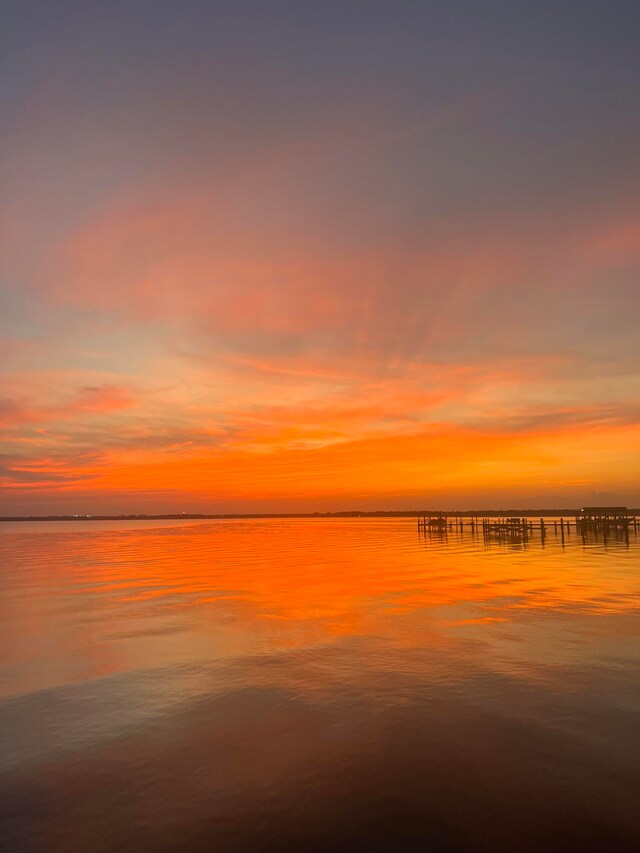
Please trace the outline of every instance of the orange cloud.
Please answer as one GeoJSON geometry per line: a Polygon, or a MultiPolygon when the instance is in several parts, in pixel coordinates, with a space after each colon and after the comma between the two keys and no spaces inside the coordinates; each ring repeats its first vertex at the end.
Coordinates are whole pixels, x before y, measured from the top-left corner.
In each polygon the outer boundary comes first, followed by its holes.
{"type": "Polygon", "coordinates": [[[62,421],[73,421],[86,415],[117,412],[129,408],[135,404],[129,389],[106,384],[99,386],[86,386],[78,389],[65,400],[54,405],[40,406],[30,398],[10,398],[0,399],[0,424],[7,427],[16,427],[29,424],[50,424],[62,421]]]}
{"type": "Polygon", "coordinates": [[[611,478],[632,488],[640,472],[638,465],[640,445],[640,423],[595,422],[576,428],[560,421],[553,426],[512,432],[437,424],[408,435],[335,441],[330,429],[302,431],[296,426],[267,435],[258,433],[252,444],[248,435],[238,447],[207,449],[197,445],[182,447],[180,453],[161,453],[152,449],[113,449],[79,464],[73,459],[63,462],[44,459],[16,466],[14,473],[28,475],[23,483],[14,484],[9,476],[4,484],[24,489],[49,488],[61,493],[86,489],[104,495],[175,495],[202,501],[225,501],[236,507],[247,501],[337,500],[356,501],[364,495],[405,496],[410,505],[418,507],[426,495],[456,493],[492,493],[506,488],[519,495],[540,487],[564,490],[567,485],[592,489],[611,478]]]}

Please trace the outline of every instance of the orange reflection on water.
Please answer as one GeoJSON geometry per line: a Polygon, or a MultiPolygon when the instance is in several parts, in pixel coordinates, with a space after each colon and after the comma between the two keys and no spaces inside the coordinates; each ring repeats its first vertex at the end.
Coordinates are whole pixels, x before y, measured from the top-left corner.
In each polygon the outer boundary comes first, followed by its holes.
{"type": "Polygon", "coordinates": [[[9,571],[3,608],[12,625],[5,692],[11,693],[114,673],[177,664],[222,661],[362,639],[384,643],[385,649],[436,648],[457,641],[473,642],[503,665],[529,665],[532,659],[584,654],[594,633],[605,646],[627,641],[627,619],[638,610],[637,539],[625,547],[604,549],[601,542],[585,548],[573,537],[563,549],[557,536],[548,536],[545,548],[533,540],[528,549],[486,544],[468,534],[446,539],[419,539],[412,520],[326,519],[318,520],[245,520],[150,527],[149,523],[117,528],[92,524],[4,532],[0,542],[9,571]],[[570,639],[560,644],[559,632],[570,639]]]}

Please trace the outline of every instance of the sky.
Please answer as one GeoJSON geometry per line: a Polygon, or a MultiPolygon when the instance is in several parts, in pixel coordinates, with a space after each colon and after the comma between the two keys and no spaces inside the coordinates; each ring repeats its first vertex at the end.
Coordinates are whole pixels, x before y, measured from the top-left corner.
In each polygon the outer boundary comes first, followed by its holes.
{"type": "Polygon", "coordinates": [[[0,285],[0,514],[314,511],[356,509],[572,507],[584,504],[640,504],[640,8],[636,2],[451,0],[447,2],[138,0],[30,2],[3,3],[1,56],[2,262],[0,285]]]}

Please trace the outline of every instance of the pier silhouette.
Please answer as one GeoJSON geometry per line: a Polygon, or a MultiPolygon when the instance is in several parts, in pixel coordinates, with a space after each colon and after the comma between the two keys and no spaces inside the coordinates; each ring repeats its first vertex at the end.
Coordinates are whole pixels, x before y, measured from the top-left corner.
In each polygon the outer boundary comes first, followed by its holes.
{"type": "Polygon", "coordinates": [[[473,536],[482,535],[486,542],[494,541],[526,544],[534,534],[543,544],[551,531],[564,543],[565,538],[573,534],[581,536],[584,544],[602,539],[605,545],[612,539],[628,541],[630,529],[637,535],[640,520],[637,515],[630,513],[626,507],[582,507],[573,517],[547,518],[542,516],[537,519],[525,516],[487,517],[476,515],[468,517],[444,512],[420,514],[417,521],[418,533],[426,537],[430,535],[446,536],[450,532],[462,533],[466,530],[473,536]]]}

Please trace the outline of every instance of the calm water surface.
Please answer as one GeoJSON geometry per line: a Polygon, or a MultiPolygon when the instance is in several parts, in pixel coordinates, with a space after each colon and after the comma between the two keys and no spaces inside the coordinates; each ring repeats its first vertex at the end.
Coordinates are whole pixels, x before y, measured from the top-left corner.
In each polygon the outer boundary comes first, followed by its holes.
{"type": "Polygon", "coordinates": [[[549,534],[544,547],[534,535],[527,547],[473,539],[469,533],[420,539],[413,520],[325,519],[176,523],[0,524],[0,607],[1,834],[12,851],[330,850],[539,851],[640,850],[640,541],[583,541],[549,534]]]}

